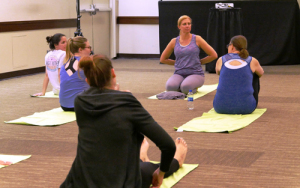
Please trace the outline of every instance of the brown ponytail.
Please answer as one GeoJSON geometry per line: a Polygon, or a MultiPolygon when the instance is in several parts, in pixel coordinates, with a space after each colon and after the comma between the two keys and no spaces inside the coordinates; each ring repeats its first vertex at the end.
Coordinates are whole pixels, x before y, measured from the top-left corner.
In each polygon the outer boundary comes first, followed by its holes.
{"type": "Polygon", "coordinates": [[[239,35],[232,37],[232,38],[230,42],[236,49],[237,50],[239,51],[239,56],[244,59],[245,59],[249,56],[249,52],[247,50],[247,40],[244,36],[240,35],[239,35]]]}
{"type": "Polygon", "coordinates": [[[102,89],[107,86],[109,86],[112,78],[111,69],[113,68],[112,65],[111,61],[106,57],[102,55],[95,55],[91,57],[86,56],[81,58],[81,59],[79,63],[79,68],[83,69],[85,75],[87,79],[90,86],[93,86],[102,89]]]}

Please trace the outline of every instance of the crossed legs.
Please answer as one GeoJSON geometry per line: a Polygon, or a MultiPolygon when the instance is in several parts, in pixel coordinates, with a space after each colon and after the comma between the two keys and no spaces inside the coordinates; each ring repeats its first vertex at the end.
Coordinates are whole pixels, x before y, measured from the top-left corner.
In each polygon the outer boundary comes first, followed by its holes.
{"type": "MultiPolygon", "coordinates": [[[[152,176],[154,172],[158,167],[159,169],[159,164],[157,164],[151,163],[149,158],[147,154],[147,152],[149,148],[149,144],[145,138],[141,146],[140,155],[140,166],[142,177],[142,188],[149,188],[152,182],[152,176]]],[[[186,156],[187,150],[187,145],[185,141],[181,138],[177,138],[175,141],[176,149],[176,151],[172,162],[171,163],[169,171],[165,173],[164,179],[168,177],[178,170],[183,164],[186,156]]]]}

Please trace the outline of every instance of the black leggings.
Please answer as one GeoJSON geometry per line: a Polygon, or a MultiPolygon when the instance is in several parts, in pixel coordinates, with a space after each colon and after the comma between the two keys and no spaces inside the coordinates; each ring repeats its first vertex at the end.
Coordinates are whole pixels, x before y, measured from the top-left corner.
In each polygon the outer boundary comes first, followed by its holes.
{"type": "Polygon", "coordinates": [[[61,108],[65,111],[75,111],[74,108],[69,108],[61,106],[61,108]]]}
{"type": "MultiPolygon", "coordinates": [[[[156,164],[149,162],[142,162],[140,159],[140,166],[142,178],[142,188],[149,188],[152,183],[152,176],[155,170],[157,170],[158,167],[159,169],[160,163],[156,164]]],[[[169,171],[165,173],[164,178],[166,178],[173,174],[175,172],[179,169],[179,164],[177,160],[173,158],[173,159],[171,163],[169,171]]]]}
{"type": "Polygon", "coordinates": [[[253,87],[254,91],[253,95],[256,101],[256,106],[257,108],[258,100],[258,96],[260,89],[260,85],[259,76],[255,73],[253,73],[253,87]]]}

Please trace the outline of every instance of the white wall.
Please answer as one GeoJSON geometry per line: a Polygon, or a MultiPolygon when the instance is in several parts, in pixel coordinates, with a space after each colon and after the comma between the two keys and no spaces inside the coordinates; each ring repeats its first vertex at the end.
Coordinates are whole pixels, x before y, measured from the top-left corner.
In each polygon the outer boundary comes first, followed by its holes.
{"type": "MultiPolygon", "coordinates": [[[[51,29],[47,29],[26,31],[6,32],[0,32],[0,55],[1,59],[0,66],[0,73],[10,72],[20,70],[34,68],[44,66],[44,59],[46,52],[49,48],[49,47],[46,41],[46,36],[52,35],[59,32],[64,34],[68,37],[72,37],[76,28],[51,29]]],[[[72,0],[53,0],[49,1],[43,0],[0,0],[0,22],[20,21],[37,20],[63,19],[76,18],[76,1],[72,0]]]]}
{"type": "Polygon", "coordinates": [[[52,0],[48,1],[44,0],[0,0],[0,22],[18,21],[31,20],[35,20],[58,19],[66,19],[72,16],[76,15],[76,12],[70,10],[75,10],[76,5],[76,1],[72,0],[52,0]]]}
{"type": "MultiPolygon", "coordinates": [[[[143,25],[137,24],[139,25],[129,24],[120,24],[119,27],[119,48],[118,53],[137,54],[159,54],[159,26],[155,24],[151,25],[143,25]]],[[[119,0],[119,11],[118,16],[158,16],[158,0],[119,0]]]]}

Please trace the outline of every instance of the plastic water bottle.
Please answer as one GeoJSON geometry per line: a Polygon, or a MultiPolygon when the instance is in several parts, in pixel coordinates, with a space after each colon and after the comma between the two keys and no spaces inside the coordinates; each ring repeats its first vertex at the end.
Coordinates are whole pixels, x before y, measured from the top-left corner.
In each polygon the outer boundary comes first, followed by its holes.
{"type": "Polygon", "coordinates": [[[188,103],[187,101],[187,106],[189,110],[193,110],[194,108],[194,102],[193,104],[194,99],[193,95],[192,90],[189,90],[189,91],[187,95],[187,99],[188,103]]]}

